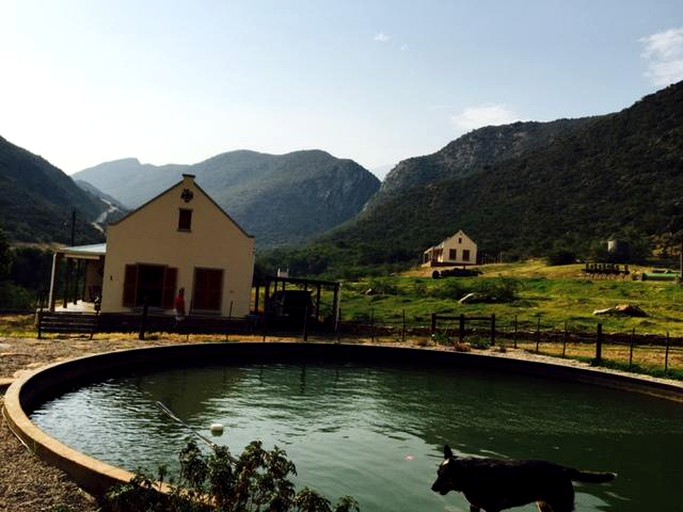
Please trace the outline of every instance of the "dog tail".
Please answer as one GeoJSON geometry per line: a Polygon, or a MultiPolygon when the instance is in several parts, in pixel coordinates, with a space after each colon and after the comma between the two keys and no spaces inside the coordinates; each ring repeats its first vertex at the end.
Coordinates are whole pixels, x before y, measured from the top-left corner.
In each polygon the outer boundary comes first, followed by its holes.
{"type": "Polygon", "coordinates": [[[616,473],[608,472],[582,471],[574,469],[570,469],[569,472],[571,480],[574,481],[586,483],[604,483],[612,481],[617,475],[616,473]]]}

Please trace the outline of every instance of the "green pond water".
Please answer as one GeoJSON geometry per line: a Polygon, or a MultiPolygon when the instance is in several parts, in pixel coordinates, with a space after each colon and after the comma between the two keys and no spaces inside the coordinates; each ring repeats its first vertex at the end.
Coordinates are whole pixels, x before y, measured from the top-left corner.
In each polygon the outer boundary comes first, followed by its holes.
{"type": "MultiPolygon", "coordinates": [[[[158,399],[185,421],[208,437],[211,423],[223,423],[226,432],[212,440],[227,445],[237,455],[252,439],[261,439],[268,450],[277,444],[297,464],[297,485],[315,488],[335,502],[340,495],[354,495],[364,511],[468,511],[468,505],[460,494],[437,495],[430,490],[446,442],[459,454],[549,460],[577,468],[616,471],[619,475],[613,483],[604,485],[576,485],[576,511],[605,511],[682,510],[683,406],[658,399],[601,388],[518,375],[482,371],[348,365],[282,364],[208,367],[134,374],[81,388],[48,403],[31,415],[35,424],[71,447],[107,462],[131,470],[142,466],[155,471],[160,463],[173,466],[188,434],[153,405],[158,399]]],[[[531,505],[516,510],[537,510],[531,505]]]]}

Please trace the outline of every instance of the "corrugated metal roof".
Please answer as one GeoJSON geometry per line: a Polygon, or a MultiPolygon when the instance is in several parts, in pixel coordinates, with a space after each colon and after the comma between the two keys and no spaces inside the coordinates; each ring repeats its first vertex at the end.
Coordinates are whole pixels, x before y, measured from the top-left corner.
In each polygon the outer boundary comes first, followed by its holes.
{"type": "Polygon", "coordinates": [[[106,243],[102,243],[100,244],[96,244],[77,246],[61,248],[56,251],[67,256],[87,258],[88,257],[92,258],[106,255],[106,243]]]}

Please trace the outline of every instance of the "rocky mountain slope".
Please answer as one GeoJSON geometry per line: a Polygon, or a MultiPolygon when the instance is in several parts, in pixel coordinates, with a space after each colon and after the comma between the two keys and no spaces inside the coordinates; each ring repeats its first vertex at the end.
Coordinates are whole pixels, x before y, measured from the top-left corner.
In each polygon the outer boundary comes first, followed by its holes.
{"type": "Polygon", "coordinates": [[[412,189],[429,183],[452,179],[464,178],[475,173],[484,172],[494,164],[518,157],[523,154],[552,144],[574,132],[594,120],[596,118],[582,118],[578,119],[564,119],[548,122],[518,122],[507,125],[484,127],[470,132],[453,141],[434,154],[412,158],[402,161],[388,173],[376,198],[379,201],[399,195],[412,189]]]}
{"type": "Polygon", "coordinates": [[[49,243],[53,242],[70,243],[72,214],[75,208],[76,218],[75,243],[86,243],[103,240],[103,235],[92,224],[102,213],[108,210],[108,205],[93,195],[80,189],[70,177],[44,159],[21,148],[0,137],[0,226],[13,242],[49,243]]]}
{"type": "Polygon", "coordinates": [[[182,173],[194,174],[198,183],[249,233],[255,235],[258,248],[300,244],[341,224],[357,215],[379,188],[380,181],[367,170],[350,160],[338,159],[321,150],[299,151],[283,155],[273,155],[243,150],[225,153],[193,165],[168,165],[160,167],[141,163],[135,159],[126,159],[99,165],[75,174],[74,178],[91,184],[130,208],[134,208],[155,196],[180,179],[182,173]]]}
{"type": "Polygon", "coordinates": [[[318,274],[343,265],[348,268],[387,264],[412,264],[419,262],[422,251],[461,229],[478,243],[480,250],[509,257],[543,256],[559,248],[586,256],[592,247],[614,238],[645,246],[659,254],[675,254],[683,237],[683,86],[683,81],[646,97],[618,113],[574,122],[527,145],[518,152],[510,141],[520,141],[519,130],[553,128],[526,123],[479,130],[451,143],[437,154],[403,162],[395,169],[376,199],[353,221],[296,253],[277,257],[303,272],[313,268],[318,274]],[[495,141],[504,141],[502,149],[495,141]]]}

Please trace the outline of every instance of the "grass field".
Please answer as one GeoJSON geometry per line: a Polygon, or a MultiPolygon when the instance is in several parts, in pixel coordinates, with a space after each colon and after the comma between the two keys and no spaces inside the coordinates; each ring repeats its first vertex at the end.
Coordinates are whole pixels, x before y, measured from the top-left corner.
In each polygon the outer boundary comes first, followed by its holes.
{"type": "MultiPolygon", "coordinates": [[[[513,331],[518,330],[517,346],[536,352],[536,332],[541,331],[544,340],[554,334],[555,342],[542,341],[537,348],[543,354],[591,361],[595,358],[598,323],[608,339],[613,335],[623,335],[621,344],[605,342],[602,352],[602,365],[625,370],[683,379],[683,286],[670,282],[643,281],[632,278],[588,279],[582,271],[584,265],[548,266],[541,261],[483,266],[480,277],[431,279],[432,269],[417,269],[402,275],[343,284],[342,319],[370,322],[376,325],[391,325],[402,328],[428,327],[433,313],[446,316],[487,317],[496,316],[496,327],[500,343],[512,346],[513,331]],[[621,305],[626,304],[639,307],[648,316],[640,317],[593,315],[594,311],[621,305]],[[460,303],[459,299],[468,294],[493,297],[493,302],[460,303]],[[588,342],[562,344],[565,328],[570,337],[584,337],[588,342]],[[667,357],[664,342],[668,334],[670,345],[667,357]],[[635,344],[632,353],[629,341],[633,333],[635,344]]],[[[490,337],[490,321],[469,324],[480,332],[469,339],[490,337]]],[[[454,337],[458,329],[458,319],[438,324],[454,337]]],[[[632,266],[633,273],[639,274],[650,269],[632,266]]]]}
{"type": "Polygon", "coordinates": [[[581,265],[550,267],[536,261],[528,263],[481,266],[483,273],[480,277],[462,278],[431,279],[431,269],[422,269],[404,275],[343,284],[342,293],[343,319],[367,319],[370,315],[377,321],[397,321],[405,316],[409,324],[428,322],[432,313],[447,315],[488,316],[495,314],[501,328],[509,328],[517,320],[518,325],[536,328],[539,320],[543,329],[563,330],[566,326],[569,331],[593,333],[600,322],[605,333],[631,333],[634,329],[638,335],[653,334],[663,336],[669,333],[672,338],[683,338],[683,287],[670,282],[639,281],[631,279],[589,279],[583,276],[581,265]],[[468,293],[497,288],[515,288],[513,301],[479,302],[461,304],[457,301],[468,293]],[[594,311],[615,306],[620,304],[629,304],[640,307],[648,316],[642,317],[594,316],[594,311]]]}
{"type": "MultiPolygon", "coordinates": [[[[541,353],[590,361],[595,358],[595,339],[598,323],[609,341],[610,335],[624,334],[620,344],[606,343],[603,348],[603,364],[627,370],[683,379],[683,286],[670,282],[640,281],[630,277],[623,279],[589,279],[583,275],[583,265],[547,266],[541,260],[522,263],[483,266],[479,277],[431,279],[432,269],[417,269],[401,275],[342,283],[341,310],[342,324],[356,321],[365,325],[392,327],[394,334],[379,340],[384,342],[403,341],[420,345],[433,343],[424,332],[430,328],[432,314],[456,317],[496,317],[497,344],[512,346],[513,332],[517,330],[516,344],[529,351],[536,351],[536,332],[543,332],[538,348],[541,353]],[[615,306],[621,304],[636,305],[646,313],[645,317],[594,316],[593,311],[615,306]],[[458,300],[470,293],[487,300],[461,304],[458,300]],[[636,344],[632,354],[628,341],[633,333],[636,344]],[[670,342],[668,357],[663,342],[668,334],[670,342]],[[564,347],[562,341],[565,328],[570,342],[564,347]],[[582,343],[572,342],[578,336],[588,338],[582,343]],[[547,342],[554,334],[555,343],[547,342]]],[[[29,316],[3,317],[0,323],[0,336],[34,336],[33,317],[29,316]]],[[[468,327],[477,329],[468,341],[476,345],[480,339],[490,338],[490,320],[477,323],[468,323],[468,327]]],[[[458,319],[440,324],[439,328],[454,336],[458,328],[458,319]]],[[[323,294],[324,305],[331,310],[331,296],[323,294]]],[[[641,273],[650,269],[632,267],[632,272],[641,273]]]]}

